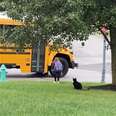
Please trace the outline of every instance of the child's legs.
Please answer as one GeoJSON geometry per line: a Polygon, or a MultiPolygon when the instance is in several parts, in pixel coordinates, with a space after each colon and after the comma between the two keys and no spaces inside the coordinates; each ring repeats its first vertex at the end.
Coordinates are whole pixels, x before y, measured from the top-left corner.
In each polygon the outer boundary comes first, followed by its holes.
{"type": "Polygon", "coordinates": [[[55,82],[57,78],[57,77],[55,75],[54,80],[55,82]]]}
{"type": "Polygon", "coordinates": [[[60,77],[57,77],[57,81],[60,81],[60,77]]]}
{"type": "Polygon", "coordinates": [[[60,80],[61,72],[62,71],[58,71],[57,74],[57,81],[59,81],[60,80]]]}
{"type": "Polygon", "coordinates": [[[57,81],[57,74],[54,70],[54,81],[57,81]]]}

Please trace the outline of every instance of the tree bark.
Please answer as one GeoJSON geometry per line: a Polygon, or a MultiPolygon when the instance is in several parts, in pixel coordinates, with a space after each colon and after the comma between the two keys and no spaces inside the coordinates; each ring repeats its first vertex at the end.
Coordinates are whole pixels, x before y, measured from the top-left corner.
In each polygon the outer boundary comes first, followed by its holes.
{"type": "Polygon", "coordinates": [[[111,33],[111,59],[112,57],[111,61],[112,59],[112,85],[115,86],[116,86],[116,28],[112,28],[110,29],[111,33]]]}

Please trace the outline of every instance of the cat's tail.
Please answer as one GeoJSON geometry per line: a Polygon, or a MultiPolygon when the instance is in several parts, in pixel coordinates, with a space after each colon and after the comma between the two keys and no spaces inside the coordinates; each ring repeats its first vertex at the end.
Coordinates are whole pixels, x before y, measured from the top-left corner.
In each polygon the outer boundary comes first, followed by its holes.
{"type": "Polygon", "coordinates": [[[87,87],[83,87],[82,90],[89,90],[91,88],[87,87]]]}

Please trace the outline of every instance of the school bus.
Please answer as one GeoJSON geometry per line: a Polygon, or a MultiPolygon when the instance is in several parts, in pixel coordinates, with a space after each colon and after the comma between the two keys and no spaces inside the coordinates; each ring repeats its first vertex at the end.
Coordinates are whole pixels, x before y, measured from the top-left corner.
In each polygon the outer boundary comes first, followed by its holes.
{"type": "MultiPolygon", "coordinates": [[[[51,50],[44,40],[43,41],[36,43],[33,47],[29,48],[17,49],[14,44],[9,44],[8,41],[6,45],[6,43],[0,43],[0,65],[3,64],[5,64],[7,68],[21,68],[19,69],[23,72],[35,72],[39,73],[46,74],[49,72],[51,72],[52,75],[51,66],[53,61],[55,57],[59,57],[63,65],[63,69],[62,76],[63,76],[67,73],[69,68],[74,68],[75,65],[76,67],[76,63],[74,62],[74,58],[73,54],[69,49],[65,48],[59,48],[59,50],[55,51],[56,50],[51,50]]],[[[15,26],[22,25],[21,22],[11,19],[0,19],[0,30],[3,35],[4,35],[5,29],[10,26],[15,26]]]]}

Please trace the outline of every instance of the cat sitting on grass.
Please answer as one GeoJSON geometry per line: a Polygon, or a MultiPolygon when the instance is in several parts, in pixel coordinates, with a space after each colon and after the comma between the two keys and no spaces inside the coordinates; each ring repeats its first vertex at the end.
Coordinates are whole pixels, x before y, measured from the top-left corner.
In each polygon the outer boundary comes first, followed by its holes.
{"type": "Polygon", "coordinates": [[[73,79],[73,83],[74,89],[83,90],[89,90],[89,88],[87,87],[83,87],[81,83],[76,80],[78,79],[74,78],[73,79]]]}
{"type": "Polygon", "coordinates": [[[73,83],[74,89],[80,89],[81,91],[82,87],[82,84],[79,82],[78,82],[76,78],[73,78],[73,83]]]}

